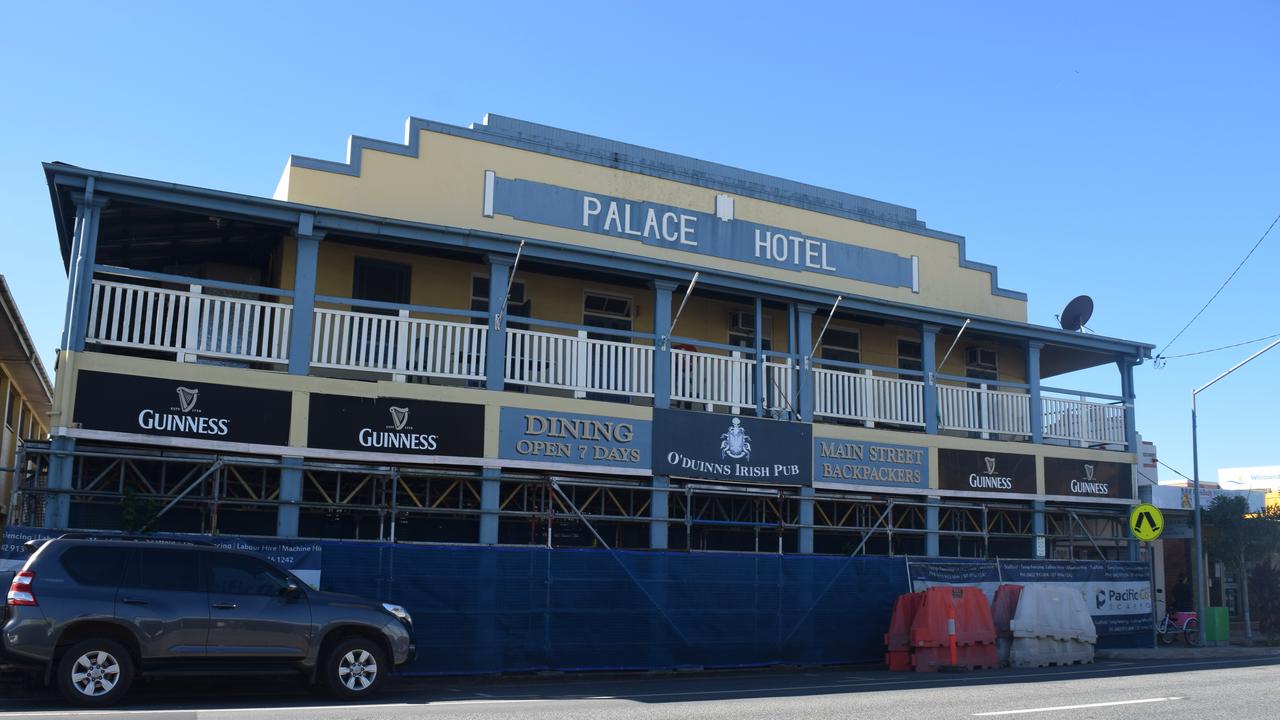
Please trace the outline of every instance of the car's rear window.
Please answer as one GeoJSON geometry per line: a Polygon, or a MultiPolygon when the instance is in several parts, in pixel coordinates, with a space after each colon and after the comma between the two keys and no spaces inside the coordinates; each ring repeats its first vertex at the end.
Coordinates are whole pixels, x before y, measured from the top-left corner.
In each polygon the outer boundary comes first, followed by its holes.
{"type": "Polygon", "coordinates": [[[67,549],[60,558],[61,564],[73,580],[82,585],[95,586],[117,586],[121,579],[126,551],[124,548],[108,547],[78,546],[67,549]]]}

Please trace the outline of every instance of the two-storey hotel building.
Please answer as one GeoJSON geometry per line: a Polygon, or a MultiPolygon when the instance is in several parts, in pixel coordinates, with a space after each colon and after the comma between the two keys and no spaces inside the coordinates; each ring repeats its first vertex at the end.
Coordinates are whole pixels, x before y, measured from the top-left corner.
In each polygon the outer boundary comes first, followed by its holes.
{"type": "Polygon", "coordinates": [[[969,259],[965,238],[929,228],[908,208],[687,157],[503,117],[490,116],[468,128],[410,118],[403,144],[352,137],[345,162],[291,157],[270,199],[50,163],[44,166],[69,281],[49,443],[28,443],[12,512],[19,523],[57,528],[159,529],[252,535],[566,547],[991,557],[1128,557],[1125,514],[1135,499],[1134,367],[1150,356],[1151,345],[1028,323],[1026,295],[1000,286],[995,267],[969,259]],[[1054,377],[1100,365],[1116,371],[1114,394],[1085,393],[1053,384],[1054,377]]]}

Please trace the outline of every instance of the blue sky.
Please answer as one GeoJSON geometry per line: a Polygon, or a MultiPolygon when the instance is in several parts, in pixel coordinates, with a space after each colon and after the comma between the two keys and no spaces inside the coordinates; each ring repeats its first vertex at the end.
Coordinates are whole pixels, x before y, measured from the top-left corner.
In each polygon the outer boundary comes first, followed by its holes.
{"type": "MultiPolygon", "coordinates": [[[[853,2],[383,3],[370,0],[349,6],[319,3],[21,3],[8,6],[0,33],[0,264],[50,368],[59,337],[66,284],[39,162],[58,160],[97,169],[269,196],[290,153],[342,160],[349,133],[400,141],[409,114],[462,125],[499,113],[747,168],[913,207],[930,227],[967,236],[970,257],[999,266],[1001,285],[1030,293],[1029,320],[1046,325],[1074,294],[1089,293],[1097,303],[1092,330],[1163,346],[1205,301],[1280,211],[1280,52],[1274,38],[1280,6],[1270,2],[869,3],[853,2]]],[[[1221,467],[1280,463],[1276,440],[1279,348],[1201,397],[1201,468],[1207,480],[1221,467]]],[[[1169,464],[1190,474],[1189,392],[1261,344],[1137,368],[1138,426],[1169,464]]],[[[1168,354],[1195,351],[1280,332],[1280,228],[1168,354]]],[[[1118,375],[1108,369],[1053,383],[1116,392],[1118,375]]]]}

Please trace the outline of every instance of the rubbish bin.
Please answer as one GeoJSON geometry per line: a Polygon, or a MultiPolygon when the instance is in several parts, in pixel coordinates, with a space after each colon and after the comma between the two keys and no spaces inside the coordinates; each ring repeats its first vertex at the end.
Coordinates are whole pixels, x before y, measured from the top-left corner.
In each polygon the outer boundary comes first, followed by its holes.
{"type": "Polygon", "coordinates": [[[1206,645],[1226,645],[1229,641],[1229,616],[1227,607],[1207,607],[1206,616],[1203,626],[1203,639],[1206,645]]]}

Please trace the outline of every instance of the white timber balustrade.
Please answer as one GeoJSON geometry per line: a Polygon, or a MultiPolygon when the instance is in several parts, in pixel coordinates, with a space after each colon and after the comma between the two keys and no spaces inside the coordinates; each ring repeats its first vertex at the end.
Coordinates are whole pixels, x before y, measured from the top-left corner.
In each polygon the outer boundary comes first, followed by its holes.
{"type": "Polygon", "coordinates": [[[409,317],[407,309],[392,315],[316,307],[312,341],[311,366],[324,368],[387,373],[401,381],[406,376],[470,379],[484,379],[487,326],[431,319],[409,317]]]}
{"type": "Polygon", "coordinates": [[[1030,394],[989,389],[984,383],[976,388],[941,384],[937,386],[939,406],[940,428],[982,433],[984,438],[990,434],[1030,435],[1030,394]]]}
{"type": "Polygon", "coordinates": [[[877,423],[922,427],[925,423],[923,404],[923,381],[875,376],[869,368],[860,373],[826,368],[814,368],[815,415],[862,421],[868,428],[877,423]]]}
{"type": "Polygon", "coordinates": [[[1123,404],[1101,403],[1045,396],[1042,400],[1044,419],[1044,434],[1046,438],[1069,441],[1083,446],[1100,445],[1111,445],[1126,446],[1125,421],[1126,408],[1123,404]]]}
{"type": "Polygon", "coordinates": [[[288,362],[288,340],[292,309],[290,305],[227,295],[206,295],[199,284],[184,290],[160,288],[94,279],[86,341],[102,345],[175,353],[178,361],[193,361],[201,356],[235,360],[284,364],[288,362]]]}
{"type": "Polygon", "coordinates": [[[672,348],[671,353],[671,399],[705,404],[709,406],[722,405],[734,409],[750,408],[755,406],[754,393],[754,360],[742,357],[741,352],[735,351],[728,355],[717,355],[682,349],[672,348]]]}
{"type": "Polygon", "coordinates": [[[653,347],[629,342],[589,338],[586,331],[579,331],[574,335],[508,328],[506,335],[505,380],[512,384],[571,390],[579,398],[591,393],[644,396],[653,397],[653,347]]]}
{"type": "Polygon", "coordinates": [[[789,360],[767,359],[765,365],[765,409],[776,410],[792,413],[796,412],[796,399],[795,395],[797,366],[789,360]]]}

